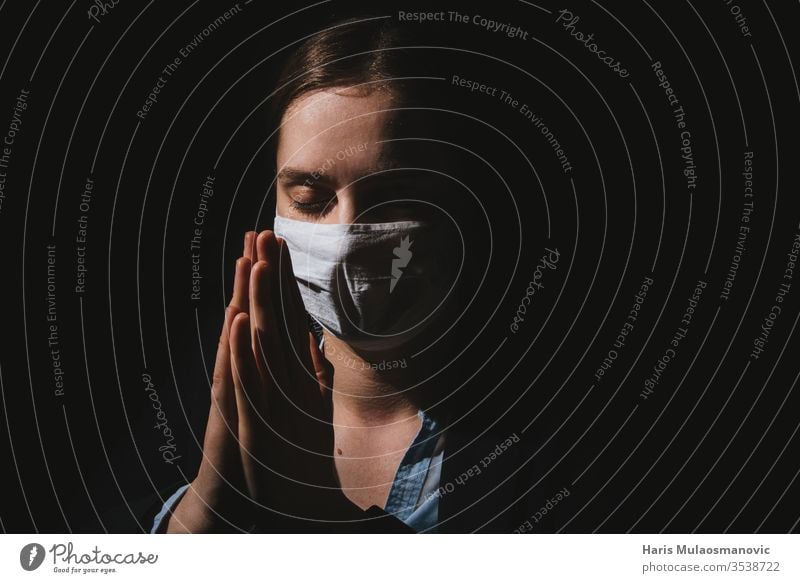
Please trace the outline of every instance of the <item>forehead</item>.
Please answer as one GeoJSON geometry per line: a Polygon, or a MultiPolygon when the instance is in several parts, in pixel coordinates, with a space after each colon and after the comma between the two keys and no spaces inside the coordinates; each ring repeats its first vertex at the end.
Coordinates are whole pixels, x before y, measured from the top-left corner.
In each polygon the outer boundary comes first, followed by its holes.
{"type": "Polygon", "coordinates": [[[396,100],[390,91],[376,90],[368,94],[360,94],[336,89],[310,93],[302,96],[292,103],[283,118],[278,149],[278,165],[313,166],[323,160],[336,156],[341,151],[354,152],[358,155],[347,155],[350,162],[376,160],[386,153],[387,145],[377,143],[390,138],[397,119],[396,100]]]}

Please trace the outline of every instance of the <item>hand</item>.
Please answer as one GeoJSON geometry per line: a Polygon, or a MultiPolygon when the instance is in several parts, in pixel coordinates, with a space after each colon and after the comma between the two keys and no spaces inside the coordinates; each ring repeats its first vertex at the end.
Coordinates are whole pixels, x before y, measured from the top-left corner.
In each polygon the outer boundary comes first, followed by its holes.
{"type": "Polygon", "coordinates": [[[295,280],[287,245],[270,231],[263,231],[256,240],[257,261],[253,264],[249,284],[249,314],[240,313],[234,318],[231,328],[231,359],[236,398],[242,469],[247,488],[256,503],[289,516],[316,519],[333,519],[347,503],[336,479],[332,453],[334,444],[331,397],[332,371],[309,331],[301,296],[295,280]]]}
{"type": "Polygon", "coordinates": [[[249,281],[256,236],[255,232],[245,233],[243,256],[236,261],[232,299],[226,311],[216,355],[211,392],[211,403],[203,447],[203,456],[197,476],[180,500],[167,524],[167,532],[212,532],[245,530],[248,526],[248,505],[241,494],[246,492],[242,470],[238,439],[238,417],[230,357],[230,335],[231,325],[236,315],[249,311],[249,281]]]}
{"type": "MultiPolygon", "coordinates": [[[[246,233],[244,256],[237,261],[233,297],[227,310],[216,358],[210,410],[200,470],[167,523],[167,532],[209,532],[247,530],[259,517],[255,510],[267,508],[289,516],[328,520],[361,518],[360,510],[343,495],[335,478],[331,416],[332,368],[322,355],[313,336],[307,330],[305,314],[286,245],[267,230],[256,239],[254,232],[246,233]]],[[[274,514],[262,518],[267,523],[274,514]]]]}

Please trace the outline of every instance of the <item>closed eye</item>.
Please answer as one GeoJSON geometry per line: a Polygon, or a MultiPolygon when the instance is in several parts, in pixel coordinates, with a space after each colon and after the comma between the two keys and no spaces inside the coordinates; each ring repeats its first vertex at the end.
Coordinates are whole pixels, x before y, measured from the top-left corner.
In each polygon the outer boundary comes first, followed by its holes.
{"type": "Polygon", "coordinates": [[[299,201],[291,197],[290,207],[307,216],[317,216],[322,217],[329,213],[336,204],[336,196],[328,199],[307,202],[299,201]]]}

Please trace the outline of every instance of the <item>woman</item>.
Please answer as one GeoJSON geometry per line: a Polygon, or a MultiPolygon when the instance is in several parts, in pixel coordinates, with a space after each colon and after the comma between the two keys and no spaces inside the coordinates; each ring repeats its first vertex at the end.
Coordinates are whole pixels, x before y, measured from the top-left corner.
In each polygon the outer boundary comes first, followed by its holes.
{"type": "Polygon", "coordinates": [[[403,47],[403,30],[386,20],[346,20],[316,35],[300,46],[285,67],[272,103],[278,130],[276,144],[276,216],[273,230],[246,233],[218,348],[202,461],[196,478],[167,499],[153,526],[153,532],[277,531],[388,531],[435,532],[443,514],[440,502],[447,498],[442,472],[444,449],[452,447],[442,392],[453,389],[452,336],[446,336],[464,306],[465,289],[476,284],[465,273],[464,188],[453,178],[454,152],[434,131],[459,122],[431,105],[430,80],[420,73],[419,54],[403,47]]]}

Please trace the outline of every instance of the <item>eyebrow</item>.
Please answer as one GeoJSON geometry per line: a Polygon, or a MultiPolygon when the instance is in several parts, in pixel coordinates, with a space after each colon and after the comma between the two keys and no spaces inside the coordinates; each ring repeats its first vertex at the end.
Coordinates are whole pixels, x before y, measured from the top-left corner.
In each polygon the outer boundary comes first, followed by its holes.
{"type": "Polygon", "coordinates": [[[292,186],[318,182],[329,184],[331,179],[321,172],[315,172],[294,168],[288,167],[282,169],[277,176],[278,181],[287,186],[292,186]]]}

